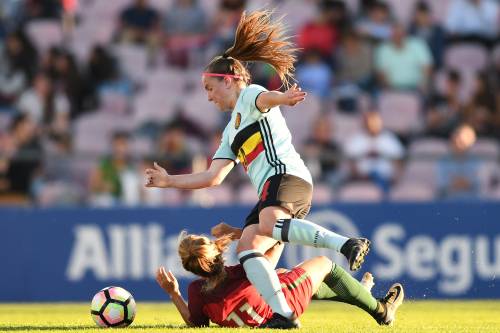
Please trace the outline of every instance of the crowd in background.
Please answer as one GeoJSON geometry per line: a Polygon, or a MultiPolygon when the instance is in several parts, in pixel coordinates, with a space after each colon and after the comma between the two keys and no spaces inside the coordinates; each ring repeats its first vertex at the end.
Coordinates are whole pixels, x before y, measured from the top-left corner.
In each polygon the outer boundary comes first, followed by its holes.
{"type": "MultiPolygon", "coordinates": [[[[0,2],[0,202],[5,204],[70,205],[201,205],[253,203],[257,195],[239,166],[221,187],[200,191],[144,189],[143,170],[156,160],[172,174],[205,170],[218,146],[228,115],[217,112],[208,101],[200,83],[203,66],[215,55],[219,55],[232,44],[235,28],[243,11],[258,9],[265,5],[276,10],[276,17],[286,12],[285,21],[300,50],[296,67],[296,80],[309,95],[306,101],[295,108],[283,108],[297,148],[315,178],[315,203],[342,201],[500,199],[500,3],[495,0],[402,1],[360,0],[288,0],[260,1],[228,0],[112,0],[5,0],[0,2]]],[[[280,80],[266,64],[249,64],[253,81],[270,89],[282,89],[280,80]]]]}

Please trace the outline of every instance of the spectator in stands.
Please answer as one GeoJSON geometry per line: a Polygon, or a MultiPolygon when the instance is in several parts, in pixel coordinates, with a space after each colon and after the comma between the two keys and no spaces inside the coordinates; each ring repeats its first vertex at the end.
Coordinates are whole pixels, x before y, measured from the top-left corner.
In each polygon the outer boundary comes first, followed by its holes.
{"type": "Polygon", "coordinates": [[[70,106],[66,97],[56,91],[50,78],[46,73],[40,72],[34,78],[31,88],[24,92],[19,99],[17,106],[20,112],[28,115],[35,123],[43,126],[43,130],[49,133],[64,133],[69,131],[69,116],[70,106]]]}
{"type": "Polygon", "coordinates": [[[372,49],[368,42],[364,41],[356,31],[352,30],[345,33],[342,37],[341,43],[336,54],[335,60],[337,72],[336,82],[337,86],[334,91],[339,108],[344,111],[354,111],[358,109],[358,101],[361,91],[372,92],[374,87],[373,72],[373,54],[372,49]]]}
{"type": "Polygon", "coordinates": [[[119,37],[121,41],[136,43],[153,44],[157,42],[157,36],[159,25],[159,16],[157,12],[154,8],[149,6],[147,0],[133,0],[133,3],[122,11],[120,15],[120,22],[118,30],[119,37]]]}
{"type": "Polygon", "coordinates": [[[40,144],[39,129],[29,116],[23,114],[16,116],[11,125],[8,138],[4,145],[4,150],[3,155],[5,159],[4,164],[7,188],[7,192],[12,195],[19,195],[26,198],[30,195],[31,189],[31,182],[35,175],[39,170],[42,157],[42,149],[40,144]]]}
{"type": "Polygon", "coordinates": [[[323,182],[327,182],[335,188],[342,181],[340,172],[339,174],[342,158],[342,152],[340,148],[333,139],[333,132],[330,120],[329,120],[327,115],[322,115],[315,120],[310,136],[306,141],[302,155],[312,174],[313,178],[323,182]]]}
{"type": "Polygon", "coordinates": [[[82,113],[84,82],[73,55],[67,51],[63,51],[56,56],[54,64],[53,80],[56,91],[64,95],[70,104],[70,113],[72,118],[75,118],[82,113]]]}
{"type": "Polygon", "coordinates": [[[455,129],[462,120],[464,104],[461,97],[462,81],[460,73],[455,70],[451,70],[446,73],[446,79],[443,93],[438,93],[430,97],[427,104],[426,124],[427,134],[433,136],[448,138],[453,130],[455,129]]]}
{"type": "Polygon", "coordinates": [[[325,100],[329,96],[333,79],[333,74],[329,66],[322,59],[320,51],[311,49],[304,52],[301,63],[297,65],[296,74],[296,78],[301,84],[302,89],[325,100]]]}
{"type": "Polygon", "coordinates": [[[297,46],[305,52],[312,50],[319,51],[324,58],[330,60],[338,44],[340,34],[335,24],[337,16],[336,7],[333,6],[331,1],[325,0],[319,1],[317,17],[314,20],[305,24],[300,30],[298,36],[297,46]]]}
{"type": "Polygon", "coordinates": [[[367,87],[371,78],[373,69],[372,50],[369,44],[363,40],[357,32],[352,29],[342,36],[342,41],[340,46],[336,55],[337,80],[341,83],[346,84],[354,84],[362,88],[367,87]]]}
{"type": "Polygon", "coordinates": [[[128,133],[122,132],[115,132],[112,137],[112,150],[110,156],[102,157],[97,167],[91,173],[90,179],[91,201],[94,205],[102,205],[107,206],[115,204],[122,198],[123,192],[123,185],[121,177],[124,172],[133,168],[129,146],[129,137],[128,133]]]}
{"type": "Polygon", "coordinates": [[[234,36],[235,30],[246,4],[246,0],[219,0],[219,7],[212,22],[210,30],[212,35],[213,53],[217,54],[230,47],[231,47],[234,41],[234,36]]]}
{"type": "Polygon", "coordinates": [[[489,42],[497,36],[499,26],[498,22],[499,12],[499,5],[497,1],[491,0],[453,0],[449,5],[445,21],[445,28],[451,38],[461,40],[476,40],[489,42]]]}
{"type": "Polygon", "coordinates": [[[164,21],[164,32],[166,36],[166,40],[169,60],[171,64],[185,67],[189,65],[188,61],[193,52],[201,52],[200,48],[204,45],[207,39],[207,20],[206,15],[203,9],[199,4],[197,0],[176,0],[174,4],[167,10],[164,21]]]}
{"type": "Polygon", "coordinates": [[[24,0],[24,6],[22,6],[23,12],[23,17],[24,21],[28,21],[38,19],[60,19],[62,12],[61,0],[24,0]]]}
{"type": "Polygon", "coordinates": [[[50,140],[50,144],[46,146],[43,158],[43,164],[40,172],[35,179],[33,183],[33,195],[36,203],[41,206],[56,205],[63,205],[80,203],[83,198],[83,187],[77,182],[78,176],[75,171],[76,165],[80,160],[73,155],[71,138],[69,134],[59,134],[51,136],[50,140]]]}
{"type": "Polygon", "coordinates": [[[360,20],[356,24],[356,28],[359,33],[363,36],[375,41],[382,41],[391,38],[392,26],[391,14],[389,5],[383,1],[374,1],[368,8],[367,16],[362,16],[360,20]]]}
{"type": "Polygon", "coordinates": [[[427,1],[419,1],[416,5],[412,23],[409,31],[410,35],[414,36],[426,41],[432,53],[434,61],[434,67],[438,69],[442,66],[443,57],[445,45],[445,33],[443,28],[439,24],[434,21],[432,14],[432,10],[427,1]]]}
{"type": "Polygon", "coordinates": [[[184,127],[175,122],[166,126],[160,136],[158,144],[158,162],[164,167],[168,169],[170,174],[182,174],[190,171],[192,162],[193,154],[187,143],[187,138],[184,127]]]}
{"type": "Polygon", "coordinates": [[[453,133],[450,139],[451,150],[451,154],[439,160],[437,168],[437,176],[438,195],[444,199],[470,199],[477,198],[479,193],[479,161],[474,157],[470,155],[469,151],[476,140],[476,135],[473,128],[468,125],[460,125],[453,133]]]}
{"type": "Polygon", "coordinates": [[[85,72],[85,105],[92,109],[98,106],[98,93],[101,88],[107,84],[115,80],[119,76],[118,72],[117,61],[105,48],[99,45],[95,45],[91,51],[86,65],[85,72]]]}
{"type": "Polygon", "coordinates": [[[486,72],[479,72],[476,76],[472,95],[470,99],[467,103],[464,112],[464,120],[471,125],[478,136],[494,136],[496,131],[498,131],[498,127],[495,126],[499,111],[495,94],[490,78],[486,72]]]}
{"type": "Polygon", "coordinates": [[[18,30],[9,34],[6,39],[1,51],[0,62],[0,105],[8,107],[15,103],[17,99],[32,79],[37,65],[37,53],[34,47],[22,30],[18,30]]]}
{"type": "Polygon", "coordinates": [[[354,135],[353,137],[347,140],[344,148],[344,152],[351,164],[351,179],[369,179],[379,186],[384,193],[388,193],[391,185],[397,178],[400,172],[400,163],[404,155],[404,147],[396,136],[392,132],[383,129],[383,124],[379,112],[370,111],[363,114],[363,119],[364,131],[354,135]]]}
{"type": "Polygon", "coordinates": [[[391,40],[383,43],[377,48],[375,56],[375,65],[379,82],[382,88],[419,91],[423,93],[427,91],[432,68],[432,56],[426,43],[420,39],[411,37],[407,37],[404,27],[400,25],[395,25],[392,32],[391,40]]]}

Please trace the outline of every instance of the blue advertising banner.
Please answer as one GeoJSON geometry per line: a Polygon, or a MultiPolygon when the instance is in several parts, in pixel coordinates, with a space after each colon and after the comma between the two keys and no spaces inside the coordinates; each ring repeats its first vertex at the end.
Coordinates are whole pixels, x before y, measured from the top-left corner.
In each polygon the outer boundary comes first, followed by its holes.
{"type": "MultiPolygon", "coordinates": [[[[0,209],[0,301],[90,301],[94,293],[107,285],[119,285],[132,292],[137,300],[168,300],[156,283],[153,276],[158,266],[165,266],[177,276],[183,291],[194,276],[184,271],[177,256],[177,236],[183,228],[193,233],[209,233],[210,227],[222,221],[237,226],[241,225],[251,207],[202,208],[182,207],[183,208],[137,209],[0,209]]],[[[383,293],[390,284],[397,281],[403,283],[409,298],[500,298],[500,203],[469,203],[397,204],[349,204],[315,207],[308,219],[347,236],[364,236],[372,239],[372,249],[362,270],[372,272],[376,282],[374,293],[383,293]]],[[[326,255],[345,267],[345,258],[330,250],[287,245],[279,266],[288,268],[316,255],[326,255]]],[[[237,263],[233,247],[226,258],[229,263],[237,263]]]]}

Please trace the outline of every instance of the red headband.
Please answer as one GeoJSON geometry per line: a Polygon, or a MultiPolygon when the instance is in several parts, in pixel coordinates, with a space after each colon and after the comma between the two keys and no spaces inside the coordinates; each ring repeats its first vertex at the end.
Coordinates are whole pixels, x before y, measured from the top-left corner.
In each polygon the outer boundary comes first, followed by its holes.
{"type": "Polygon", "coordinates": [[[205,72],[201,75],[205,76],[214,77],[228,77],[237,79],[241,79],[242,77],[238,75],[229,74],[211,73],[205,72]]]}

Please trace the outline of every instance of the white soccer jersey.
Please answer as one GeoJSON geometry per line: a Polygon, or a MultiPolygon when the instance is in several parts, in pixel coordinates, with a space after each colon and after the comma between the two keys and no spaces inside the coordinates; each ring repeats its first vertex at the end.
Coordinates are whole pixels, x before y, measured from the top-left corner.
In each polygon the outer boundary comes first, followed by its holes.
{"type": "Polygon", "coordinates": [[[264,87],[252,84],[242,90],[232,112],[230,121],[224,130],[220,146],[214,155],[213,159],[231,159],[236,163],[241,162],[252,183],[260,195],[265,181],[270,177],[277,174],[289,174],[299,177],[312,184],[312,176],[299,155],[295,150],[291,141],[291,134],[278,106],[261,113],[256,106],[256,99],[260,93],[267,91],[264,87]]]}

